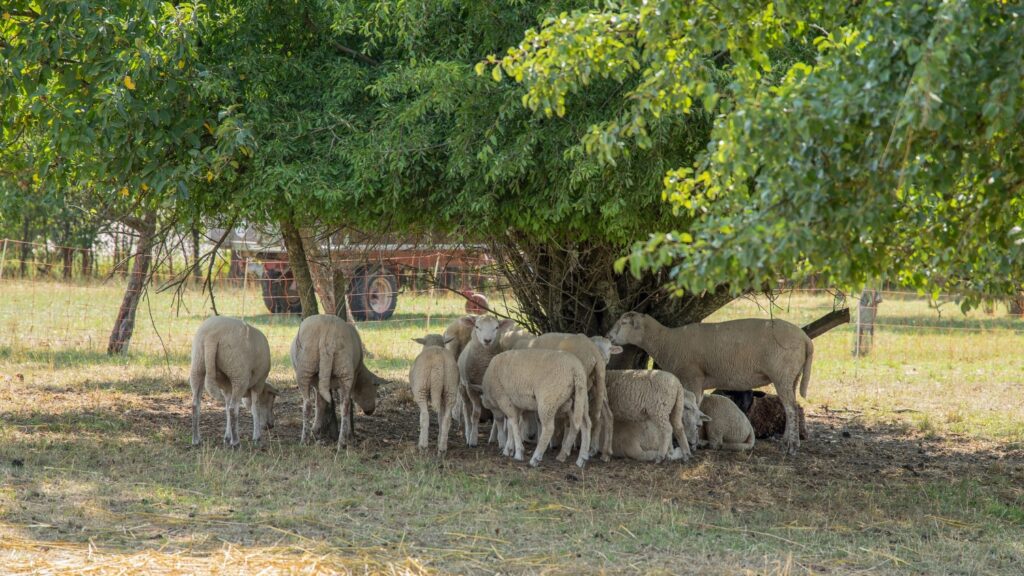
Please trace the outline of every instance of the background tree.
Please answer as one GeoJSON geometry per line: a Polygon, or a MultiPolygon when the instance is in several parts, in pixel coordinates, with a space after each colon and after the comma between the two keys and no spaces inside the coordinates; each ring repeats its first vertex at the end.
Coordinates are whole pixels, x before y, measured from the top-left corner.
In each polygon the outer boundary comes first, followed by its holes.
{"type": "Polygon", "coordinates": [[[1007,294],[1019,289],[1024,265],[1020,224],[1024,221],[1022,141],[1024,68],[1022,9],[1018,3],[973,1],[947,2],[773,3],[693,2],[620,3],[547,21],[497,62],[495,75],[509,74],[527,86],[526,105],[552,116],[574,109],[565,99],[592,92],[595,78],[644,78],[638,86],[622,94],[628,110],[615,121],[595,124],[585,141],[608,162],[615,162],[629,141],[648,147],[651,118],[716,114],[708,147],[693,161],[665,173],[665,194],[677,216],[676,231],[636,244],[628,262],[636,275],[649,270],[666,270],[677,293],[698,293],[728,284],[731,293],[763,287],[780,278],[798,279],[813,271],[827,283],[853,287],[878,278],[923,290],[965,292],[968,306],[981,294],[1007,294]],[[792,59],[794,46],[814,49],[810,58],[792,59]],[[721,82],[716,62],[728,61],[729,81],[721,82]]]}

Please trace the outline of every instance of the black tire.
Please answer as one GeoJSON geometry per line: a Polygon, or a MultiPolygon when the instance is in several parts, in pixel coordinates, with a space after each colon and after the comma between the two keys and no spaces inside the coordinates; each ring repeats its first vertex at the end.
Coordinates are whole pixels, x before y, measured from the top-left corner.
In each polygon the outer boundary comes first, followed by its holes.
{"type": "Polygon", "coordinates": [[[278,297],[278,290],[280,273],[275,270],[268,270],[265,274],[261,281],[261,285],[264,304],[270,313],[275,314],[279,313],[280,309],[280,301],[278,297]]]}
{"type": "Polygon", "coordinates": [[[293,313],[301,313],[301,304],[296,291],[288,292],[293,280],[290,270],[286,269],[283,273],[277,270],[270,270],[265,273],[261,286],[265,305],[272,314],[293,313]]]}
{"type": "Polygon", "coordinates": [[[348,293],[348,300],[353,318],[358,321],[386,320],[392,316],[396,308],[398,297],[398,282],[396,277],[386,270],[378,268],[360,268],[350,283],[348,293]]]}

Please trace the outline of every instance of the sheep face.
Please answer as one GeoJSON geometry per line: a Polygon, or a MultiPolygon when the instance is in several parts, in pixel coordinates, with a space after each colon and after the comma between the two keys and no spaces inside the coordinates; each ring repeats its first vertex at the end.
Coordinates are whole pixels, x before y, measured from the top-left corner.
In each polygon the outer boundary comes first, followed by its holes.
{"type": "Polygon", "coordinates": [[[699,406],[696,401],[696,396],[688,390],[684,390],[684,401],[683,424],[684,430],[691,449],[696,449],[698,439],[699,427],[711,420],[708,416],[701,412],[699,406]]]}
{"type": "MultiPolygon", "coordinates": [[[[267,429],[272,429],[274,426],[274,420],[273,407],[279,392],[267,383],[258,395],[254,406],[249,406],[250,409],[259,420],[263,422],[267,429]]],[[[243,399],[243,403],[247,404],[251,404],[248,397],[243,399]]]]}
{"type": "Polygon", "coordinates": [[[601,352],[602,357],[605,364],[609,362],[611,355],[622,353],[622,347],[615,345],[607,338],[599,336],[595,336],[590,338],[601,352]]]}
{"type": "Polygon", "coordinates": [[[643,340],[643,315],[635,312],[628,312],[619,318],[608,333],[608,337],[613,345],[639,345],[643,340]]]}
{"type": "Polygon", "coordinates": [[[475,319],[473,335],[479,343],[486,347],[490,347],[497,339],[500,332],[508,328],[513,324],[512,320],[506,319],[499,322],[496,318],[489,316],[482,316],[475,319]]]}
{"type": "Polygon", "coordinates": [[[352,399],[355,401],[366,415],[372,415],[375,410],[376,386],[373,381],[366,381],[358,376],[351,392],[352,399]]]}
{"type": "Polygon", "coordinates": [[[437,334],[429,334],[420,338],[415,338],[412,340],[422,345],[426,348],[432,346],[442,347],[446,346],[447,342],[444,336],[437,334]]]}

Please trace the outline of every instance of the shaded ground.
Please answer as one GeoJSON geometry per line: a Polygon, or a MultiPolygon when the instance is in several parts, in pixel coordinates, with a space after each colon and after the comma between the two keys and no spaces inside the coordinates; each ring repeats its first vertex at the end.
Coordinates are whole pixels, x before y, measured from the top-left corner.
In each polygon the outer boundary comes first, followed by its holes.
{"type": "Polygon", "coordinates": [[[551,453],[538,470],[499,456],[494,447],[466,448],[460,432],[452,431],[450,455],[445,460],[415,450],[419,415],[400,384],[386,385],[374,416],[357,416],[358,445],[339,454],[330,446],[299,447],[299,394],[289,386],[277,408],[278,424],[263,447],[250,446],[251,420],[242,416],[243,449],[232,452],[219,446],[224,424],[223,408],[206,398],[202,418],[203,448],[189,448],[190,411],[184,379],[130,372],[105,378],[92,371],[54,379],[48,371],[0,375],[0,533],[12,570],[65,572],[99,566],[151,571],[174,563],[180,571],[294,571],[317,564],[325,571],[558,572],[842,573],[877,572],[1016,573],[1024,562],[1024,448],[1017,444],[930,433],[905,423],[865,423],[856,410],[808,409],[809,437],[796,457],[784,457],[774,441],[759,441],[751,455],[701,451],[688,464],[647,465],[624,460],[590,463],[585,470],[555,462],[551,453]]]}

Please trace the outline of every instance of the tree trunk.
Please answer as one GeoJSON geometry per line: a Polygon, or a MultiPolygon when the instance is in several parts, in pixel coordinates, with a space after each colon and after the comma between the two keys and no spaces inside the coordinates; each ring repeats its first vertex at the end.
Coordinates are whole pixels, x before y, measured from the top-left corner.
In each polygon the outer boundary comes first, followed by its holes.
{"type": "Polygon", "coordinates": [[[849,308],[842,309],[833,311],[803,327],[804,332],[812,339],[821,335],[838,326],[849,323],[851,318],[849,308]]]}
{"type": "Polygon", "coordinates": [[[92,277],[93,269],[93,255],[91,247],[81,248],[81,274],[83,279],[87,280],[92,277]]]}
{"type": "Polygon", "coordinates": [[[30,227],[31,221],[30,217],[25,215],[23,222],[20,269],[20,275],[23,279],[27,277],[28,263],[32,248],[30,244],[30,227]]]}
{"type": "Polygon", "coordinates": [[[562,245],[551,243],[533,243],[517,236],[493,242],[491,251],[521,306],[518,320],[537,332],[580,332],[592,335],[605,334],[623,313],[633,311],[649,314],[670,327],[700,321],[734,299],[724,287],[711,294],[674,296],[662,288],[670,279],[662,274],[646,275],[639,280],[628,274],[614,274],[613,263],[624,250],[620,247],[591,243],[573,243],[562,245]]]}
{"type": "Polygon", "coordinates": [[[333,278],[333,291],[335,303],[334,314],[350,323],[354,323],[355,321],[347,304],[347,297],[346,293],[347,287],[347,279],[342,268],[339,266],[334,269],[333,278]]]}
{"type": "Polygon", "coordinates": [[[203,278],[202,271],[200,267],[200,236],[198,228],[195,226],[191,226],[192,250],[193,254],[192,265],[192,275],[194,284],[198,286],[202,284],[203,278]]]}
{"type": "Polygon", "coordinates": [[[148,213],[142,221],[138,223],[137,231],[139,235],[139,239],[136,245],[138,249],[134,256],[132,271],[127,284],[125,292],[108,344],[108,355],[120,354],[126,352],[134,330],[136,312],[142,293],[149,278],[153,244],[155,239],[156,223],[156,213],[148,213]]]}
{"type": "Polygon", "coordinates": [[[283,238],[288,254],[289,265],[292,271],[299,295],[302,309],[302,317],[306,318],[319,313],[315,292],[301,236],[295,225],[288,220],[281,220],[280,225],[283,238]]]}
{"type": "Polygon", "coordinates": [[[70,246],[71,242],[70,235],[70,220],[65,214],[62,230],[61,248],[63,269],[62,270],[62,279],[69,280],[72,275],[72,269],[74,257],[74,249],[70,246]]]}

